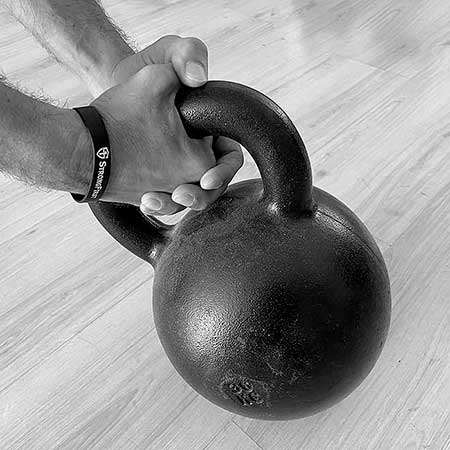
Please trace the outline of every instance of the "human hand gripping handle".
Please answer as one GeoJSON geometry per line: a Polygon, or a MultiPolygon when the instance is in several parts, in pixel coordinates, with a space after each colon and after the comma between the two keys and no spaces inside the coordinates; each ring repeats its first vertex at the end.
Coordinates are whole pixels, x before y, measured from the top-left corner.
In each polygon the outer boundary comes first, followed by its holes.
{"type": "MultiPolygon", "coordinates": [[[[183,122],[189,135],[196,138],[208,135],[226,136],[244,145],[256,161],[261,173],[264,189],[261,201],[268,212],[275,215],[295,215],[310,214],[313,209],[311,169],[304,145],[295,127],[283,111],[272,101],[262,94],[248,87],[235,83],[220,81],[211,81],[201,87],[194,89],[183,87],[178,91],[175,101],[183,122]]],[[[108,232],[126,248],[155,267],[171,236],[174,227],[164,224],[152,217],[148,218],[137,208],[129,205],[101,202],[94,202],[89,205],[96,217],[108,232]]]]}
{"type": "MultiPolygon", "coordinates": [[[[6,7],[41,44],[45,49],[83,81],[95,98],[113,87],[126,81],[147,66],[171,64],[180,81],[186,86],[197,87],[206,82],[208,77],[208,48],[199,38],[173,35],[164,36],[140,51],[125,41],[125,34],[113,24],[98,1],[90,0],[74,0],[69,2],[51,1],[32,2],[28,0],[0,0],[6,7]]],[[[203,209],[219,197],[242,164],[242,152],[235,142],[220,138],[215,142],[207,139],[217,162],[197,179],[179,186],[173,191],[142,191],[140,202],[144,212],[155,214],[172,214],[188,206],[194,209],[203,209]]],[[[75,193],[85,196],[90,175],[89,166],[92,156],[89,152],[90,137],[83,124],[78,124],[82,131],[76,145],[79,150],[72,153],[71,158],[61,169],[74,176],[75,180],[65,177],[52,183],[39,173],[34,177],[42,184],[67,190],[77,189],[75,193]]],[[[71,110],[64,122],[80,120],[71,110]]],[[[61,158],[61,153],[55,155],[55,162],[61,158]]],[[[122,94],[122,99],[125,105],[128,99],[122,94]]],[[[33,155],[34,160],[38,159],[36,150],[33,155]]],[[[120,195],[115,201],[123,201],[120,195]]],[[[12,166],[9,161],[4,167],[12,166]]],[[[58,128],[56,122],[52,126],[58,128]]]]}
{"type": "MultiPolygon", "coordinates": [[[[171,64],[146,66],[123,83],[111,88],[90,104],[101,114],[109,137],[111,154],[111,169],[109,181],[101,200],[129,204],[140,206],[142,192],[159,192],[173,194],[182,186],[197,183],[208,170],[217,166],[215,151],[210,143],[212,139],[191,139],[187,135],[175,105],[175,96],[181,85],[171,64]]],[[[236,143],[223,140],[221,150],[226,163],[227,158],[232,160],[228,165],[230,180],[221,188],[211,192],[210,202],[214,201],[223,191],[240,166],[239,158],[234,158],[235,163],[233,167],[233,155],[240,156],[240,146],[236,143]]],[[[192,209],[201,209],[207,205],[192,205],[192,209]]]]}
{"type": "MultiPolygon", "coordinates": [[[[133,52],[124,58],[120,58],[111,69],[108,75],[103,77],[101,82],[104,90],[123,82],[147,65],[171,63],[178,77],[183,85],[191,87],[198,87],[204,84],[208,78],[208,48],[200,39],[193,37],[182,37],[175,35],[166,35],[139,52],[133,52]]],[[[173,214],[187,207],[197,210],[203,209],[218,198],[223,192],[243,163],[242,151],[237,143],[227,138],[220,137],[214,141],[207,140],[212,147],[216,158],[216,164],[202,175],[199,183],[189,183],[178,186],[172,194],[163,192],[147,192],[141,196],[141,209],[144,213],[154,215],[162,215],[173,214]]]]}
{"type": "MultiPolygon", "coordinates": [[[[87,84],[94,95],[98,94],[127,81],[145,67],[159,65],[171,65],[181,83],[187,86],[194,87],[200,86],[206,82],[208,74],[208,51],[206,46],[201,40],[192,37],[184,38],[174,35],[169,35],[161,38],[151,45],[136,53],[129,49],[129,55],[117,55],[115,63],[111,65],[107,71],[103,70],[98,71],[99,77],[94,86],[87,84]]],[[[154,215],[165,215],[177,213],[187,207],[196,210],[204,209],[221,195],[243,163],[243,156],[240,146],[231,140],[223,137],[219,137],[213,141],[210,137],[203,139],[209,146],[208,154],[213,154],[215,158],[215,164],[211,165],[199,178],[182,184],[169,191],[142,191],[139,205],[144,213],[154,215]]],[[[120,199],[114,199],[108,196],[102,198],[112,201],[123,201],[120,199]]],[[[123,102],[127,101],[123,94],[123,102]]],[[[153,128],[153,122],[149,125],[153,128]]]]}

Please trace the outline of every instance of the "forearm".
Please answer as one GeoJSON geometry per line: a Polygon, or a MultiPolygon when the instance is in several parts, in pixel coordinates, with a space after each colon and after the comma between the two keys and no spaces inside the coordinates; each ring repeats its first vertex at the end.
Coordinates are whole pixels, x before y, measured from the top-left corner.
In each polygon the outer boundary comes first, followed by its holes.
{"type": "Polygon", "coordinates": [[[0,0],[11,12],[38,40],[56,60],[64,65],[81,78],[87,84],[92,94],[96,96],[110,87],[108,78],[116,64],[122,59],[134,52],[130,44],[125,41],[124,34],[111,23],[101,6],[94,0],[0,0]]]}
{"type": "Polygon", "coordinates": [[[86,193],[89,184],[91,173],[91,143],[89,134],[76,112],[70,109],[59,108],[28,96],[9,86],[0,77],[0,170],[32,185],[58,190],[77,193],[86,193]]]}

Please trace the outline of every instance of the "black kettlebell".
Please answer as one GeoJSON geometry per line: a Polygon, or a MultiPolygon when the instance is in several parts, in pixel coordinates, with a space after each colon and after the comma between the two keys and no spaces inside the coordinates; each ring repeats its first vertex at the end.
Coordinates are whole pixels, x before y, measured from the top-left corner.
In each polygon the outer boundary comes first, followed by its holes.
{"type": "Polygon", "coordinates": [[[304,145],[295,127],[283,111],[266,96],[246,86],[222,81],[214,81],[195,89],[183,87],[176,96],[176,103],[187,132],[192,137],[227,136],[241,143],[251,154],[259,167],[262,179],[249,180],[231,185],[221,198],[202,212],[189,211],[177,225],[169,226],[153,218],[147,218],[134,206],[105,202],[91,203],[90,207],[99,221],[116,240],[155,268],[153,291],[154,320],[160,340],[169,358],[181,376],[199,393],[215,404],[240,415],[267,420],[293,419],[310,415],[330,406],[350,393],[368,374],[378,358],[387,335],[390,317],[390,288],[387,270],[381,253],[369,231],[350,209],[328,193],[313,186],[310,164],[304,145]]]}

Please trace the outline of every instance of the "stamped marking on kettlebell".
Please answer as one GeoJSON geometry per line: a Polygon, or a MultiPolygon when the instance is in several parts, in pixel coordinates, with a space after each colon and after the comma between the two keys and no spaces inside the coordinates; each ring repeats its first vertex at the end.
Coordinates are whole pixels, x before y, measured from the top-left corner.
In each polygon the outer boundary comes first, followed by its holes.
{"type": "Polygon", "coordinates": [[[266,403],[266,397],[263,393],[264,390],[263,383],[238,376],[228,378],[222,382],[221,389],[223,393],[234,401],[245,407],[256,405],[262,405],[266,403]]]}
{"type": "Polygon", "coordinates": [[[228,386],[229,392],[234,400],[236,400],[243,406],[251,406],[254,404],[263,404],[263,399],[258,392],[254,391],[254,385],[247,381],[244,381],[239,383],[229,383],[228,386]]]}

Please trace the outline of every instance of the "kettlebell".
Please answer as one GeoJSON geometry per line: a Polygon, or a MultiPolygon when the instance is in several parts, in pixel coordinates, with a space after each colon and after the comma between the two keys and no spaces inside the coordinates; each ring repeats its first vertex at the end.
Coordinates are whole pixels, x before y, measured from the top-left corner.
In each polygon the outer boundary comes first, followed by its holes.
{"type": "Polygon", "coordinates": [[[309,416],[331,406],[352,392],[369,373],[379,356],[386,338],[390,319],[390,287],[388,273],[381,253],[369,231],[354,213],[335,197],[312,185],[311,167],[304,143],[290,119],[272,100],[250,87],[226,81],[211,81],[198,88],[181,87],[174,99],[188,136],[192,138],[211,136],[226,136],[242,144],[254,158],[262,178],[231,184],[221,197],[203,211],[189,210],[177,224],[170,226],[152,217],[145,217],[136,206],[99,201],[89,206],[103,226],[118,242],[154,267],[153,300],[154,321],[161,344],[177,372],[199,393],[213,403],[236,414],[265,420],[286,420],[309,416]]]}

